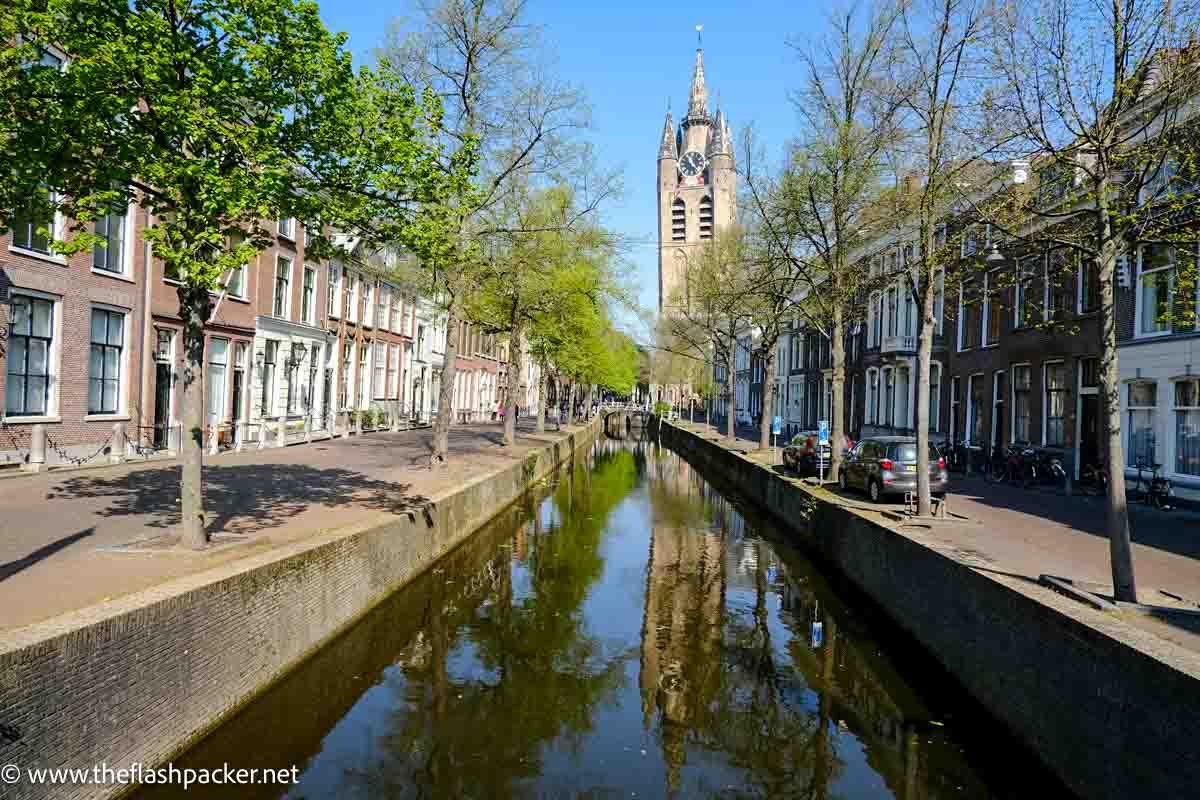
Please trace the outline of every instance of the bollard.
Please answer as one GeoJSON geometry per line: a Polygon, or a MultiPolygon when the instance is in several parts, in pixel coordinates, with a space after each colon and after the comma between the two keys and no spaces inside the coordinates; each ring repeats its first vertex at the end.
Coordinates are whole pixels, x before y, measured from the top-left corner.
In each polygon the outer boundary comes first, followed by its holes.
{"type": "Polygon", "coordinates": [[[266,448],[267,426],[265,419],[260,419],[260,422],[258,426],[258,449],[260,450],[266,448]]]}
{"type": "Polygon", "coordinates": [[[34,425],[31,432],[31,443],[28,461],[20,467],[24,470],[31,472],[39,472],[45,469],[47,439],[45,425],[40,423],[34,425]]]}
{"type": "Polygon", "coordinates": [[[362,426],[362,413],[357,411],[354,415],[354,434],[357,436],[361,436],[363,431],[362,426]]]}
{"type": "Polygon", "coordinates": [[[209,445],[208,454],[214,456],[219,453],[219,431],[218,426],[215,425],[210,428],[209,445]]]}
{"type": "Polygon", "coordinates": [[[312,431],[311,430],[310,416],[306,415],[303,423],[304,439],[306,444],[311,443],[312,440],[311,435],[312,431]]]}
{"type": "Polygon", "coordinates": [[[287,424],[286,416],[282,416],[278,419],[277,438],[277,442],[276,447],[286,447],[287,424]]]}
{"type": "Polygon", "coordinates": [[[118,464],[123,463],[124,459],[122,446],[124,439],[124,426],[120,421],[113,424],[113,432],[110,444],[109,461],[110,464],[118,464]]]}
{"type": "Polygon", "coordinates": [[[245,448],[245,441],[248,435],[248,423],[244,421],[236,422],[236,438],[237,440],[235,450],[237,452],[244,452],[245,448]]]}

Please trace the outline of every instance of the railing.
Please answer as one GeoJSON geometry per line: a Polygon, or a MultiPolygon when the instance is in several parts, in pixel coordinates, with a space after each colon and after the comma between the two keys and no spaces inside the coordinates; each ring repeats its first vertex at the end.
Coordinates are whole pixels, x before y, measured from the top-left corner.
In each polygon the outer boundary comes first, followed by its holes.
{"type": "Polygon", "coordinates": [[[910,335],[889,335],[883,337],[882,343],[881,352],[885,353],[892,352],[908,352],[915,351],[917,346],[917,337],[910,335]]]}

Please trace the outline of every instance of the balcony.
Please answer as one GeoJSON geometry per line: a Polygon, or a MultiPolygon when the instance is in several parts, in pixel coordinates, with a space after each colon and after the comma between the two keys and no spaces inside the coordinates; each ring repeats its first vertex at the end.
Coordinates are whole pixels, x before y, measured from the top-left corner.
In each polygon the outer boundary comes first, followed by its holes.
{"type": "Polygon", "coordinates": [[[885,335],[882,340],[881,353],[908,353],[915,352],[917,348],[917,337],[913,335],[885,335]]]}

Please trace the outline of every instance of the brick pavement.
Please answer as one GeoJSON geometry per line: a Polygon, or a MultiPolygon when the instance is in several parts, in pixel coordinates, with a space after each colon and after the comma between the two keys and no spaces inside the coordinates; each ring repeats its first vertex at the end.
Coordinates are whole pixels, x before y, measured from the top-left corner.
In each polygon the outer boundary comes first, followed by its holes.
{"type": "MultiPolygon", "coordinates": [[[[1025,489],[1004,484],[990,484],[980,479],[952,475],[948,509],[980,524],[963,526],[935,523],[928,536],[989,569],[1032,580],[1045,573],[1096,586],[1099,591],[1112,592],[1108,540],[1104,532],[1104,508],[1102,498],[1076,495],[1070,497],[1048,489],[1025,489]]],[[[1181,510],[1166,512],[1131,503],[1134,563],[1141,602],[1150,604],[1181,605],[1160,590],[1184,598],[1184,604],[1194,606],[1200,602],[1200,512],[1181,510]]],[[[1200,619],[1175,616],[1161,620],[1140,616],[1129,620],[1170,640],[1200,651],[1200,619]]],[[[770,454],[753,452],[755,442],[743,442],[740,430],[738,447],[750,451],[756,460],[768,461],[770,454]]],[[[850,493],[851,500],[869,503],[860,493],[850,493]]]]}
{"type": "Polygon", "coordinates": [[[431,472],[427,467],[429,430],[369,434],[284,448],[226,454],[206,460],[204,494],[214,546],[200,554],[174,547],[179,514],[177,462],[155,462],[0,479],[0,628],[21,626],[221,564],[324,530],[359,525],[406,510],[432,496],[520,459],[530,449],[559,437],[554,431],[538,436],[529,428],[520,431],[515,447],[503,448],[498,424],[451,428],[449,466],[431,472]]]}

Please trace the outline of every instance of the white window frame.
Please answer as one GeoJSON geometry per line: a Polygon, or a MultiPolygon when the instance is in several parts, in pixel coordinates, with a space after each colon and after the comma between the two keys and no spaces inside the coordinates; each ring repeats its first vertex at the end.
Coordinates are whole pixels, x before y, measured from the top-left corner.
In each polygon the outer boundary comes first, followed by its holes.
{"type": "Polygon", "coordinates": [[[291,302],[294,285],[295,260],[288,256],[276,253],[276,262],[272,277],[272,316],[283,319],[291,319],[291,302]],[[276,311],[275,299],[278,289],[280,260],[288,262],[287,277],[288,283],[283,298],[283,307],[281,312],[276,311]]]}
{"type": "Polygon", "coordinates": [[[973,413],[975,409],[973,389],[976,381],[986,376],[986,374],[981,372],[968,375],[966,390],[966,412],[964,428],[964,438],[967,444],[971,446],[976,446],[981,444],[974,439],[973,423],[973,413]]]}
{"type": "Polygon", "coordinates": [[[960,396],[961,382],[961,377],[957,375],[950,376],[950,415],[948,420],[949,424],[948,434],[952,440],[952,444],[957,444],[958,434],[960,433],[957,415],[961,404],[960,396]]]}
{"type": "Polygon", "coordinates": [[[1180,476],[1194,479],[1200,477],[1197,473],[1180,472],[1179,465],[1181,451],[1179,436],[1179,412],[1193,412],[1200,413],[1200,376],[1190,376],[1170,380],[1170,409],[1171,413],[1167,423],[1170,429],[1169,442],[1170,440],[1171,464],[1164,464],[1167,472],[1180,476]],[[1183,382],[1198,384],[1194,390],[1195,405],[1187,406],[1178,405],[1177,385],[1183,382]]]}
{"type": "MultiPolygon", "coordinates": [[[[118,279],[131,280],[133,259],[135,251],[133,230],[136,220],[136,207],[132,202],[127,205],[124,217],[123,235],[121,245],[121,270],[113,270],[95,266],[95,251],[89,252],[90,270],[95,274],[118,279]]],[[[100,219],[96,219],[92,224],[93,234],[100,219]]]]}
{"type": "MultiPolygon", "coordinates": [[[[50,232],[49,252],[45,253],[26,247],[15,245],[15,231],[10,230],[8,248],[9,252],[40,260],[62,265],[67,265],[67,258],[63,254],[55,252],[51,247],[54,241],[62,240],[66,225],[65,217],[57,208],[53,214],[53,219],[50,232]]],[[[52,197],[58,193],[52,189],[48,192],[52,197]]]]}
{"type": "Polygon", "coordinates": [[[47,355],[48,373],[48,384],[45,414],[35,416],[8,416],[6,399],[4,419],[11,424],[19,424],[61,421],[59,387],[62,370],[61,360],[63,329],[63,296],[30,289],[14,287],[10,291],[10,297],[19,295],[44,300],[52,303],[52,337],[47,355]]]}
{"type": "Polygon", "coordinates": [[[359,295],[361,283],[361,276],[354,272],[348,270],[344,272],[348,302],[347,321],[357,324],[359,317],[359,295]]]}
{"type": "Polygon", "coordinates": [[[998,440],[997,433],[999,429],[997,422],[1001,417],[1006,399],[1002,396],[1007,393],[1001,390],[1000,382],[1006,375],[1006,369],[993,370],[992,379],[992,398],[991,423],[989,435],[990,447],[993,448],[1003,443],[998,440]]]}
{"type": "Polygon", "coordinates": [[[981,321],[980,319],[981,349],[997,347],[1000,339],[1000,332],[998,331],[995,341],[991,341],[988,337],[992,308],[992,276],[1000,274],[998,268],[983,272],[983,295],[981,321]]]}
{"type": "Polygon", "coordinates": [[[319,274],[317,266],[305,264],[303,268],[300,287],[302,320],[305,324],[315,325],[317,317],[316,309],[317,305],[319,274]],[[308,309],[304,308],[306,298],[304,282],[310,272],[312,276],[312,296],[308,300],[308,309]]]}
{"type": "Polygon", "coordinates": [[[930,365],[930,382],[929,380],[930,398],[929,420],[928,427],[929,431],[935,433],[940,431],[940,417],[941,395],[944,373],[941,361],[931,360],[930,365]],[[936,384],[937,391],[933,391],[935,385],[931,377],[936,373],[938,377],[936,384]]]}
{"type": "Polygon", "coordinates": [[[342,314],[342,268],[340,264],[334,261],[330,261],[327,267],[327,303],[326,316],[335,319],[340,318],[342,314]]]}
{"type": "Polygon", "coordinates": [[[295,220],[290,217],[281,217],[276,220],[277,234],[280,238],[295,242],[295,220]]]}
{"type": "MultiPolygon", "coordinates": [[[[1136,470],[1136,462],[1128,463],[1135,460],[1130,438],[1134,432],[1130,420],[1131,413],[1135,411],[1151,411],[1151,423],[1150,428],[1153,433],[1154,445],[1147,468],[1154,463],[1162,463],[1157,455],[1160,445],[1159,427],[1161,423],[1158,411],[1161,403],[1159,381],[1150,378],[1127,381],[1123,387],[1125,396],[1123,400],[1124,412],[1121,423],[1124,451],[1126,455],[1126,463],[1123,467],[1128,470],[1136,470]],[[1130,401],[1133,387],[1139,384],[1155,385],[1155,396],[1153,405],[1132,405],[1130,401]]],[[[1173,406],[1174,400],[1172,396],[1171,401],[1173,406]]],[[[1172,384],[1172,393],[1174,388],[1172,384]]]]}
{"type": "Polygon", "coordinates": [[[363,299],[362,320],[361,325],[364,327],[374,327],[375,323],[375,281],[363,278],[361,282],[362,287],[363,299]]]}
{"type": "Polygon", "coordinates": [[[934,311],[936,330],[937,335],[943,335],[945,295],[945,275],[944,270],[937,270],[935,274],[934,283],[935,288],[934,305],[934,311]]]}
{"type": "Polygon", "coordinates": [[[1026,321],[1023,312],[1023,308],[1027,301],[1028,282],[1033,274],[1032,270],[1028,270],[1027,266],[1043,256],[1028,256],[1017,260],[1016,264],[1017,274],[1014,289],[1014,329],[1019,329],[1025,326],[1026,321]]]}
{"type": "Polygon", "coordinates": [[[98,310],[119,314],[122,318],[122,329],[123,343],[121,347],[120,361],[119,366],[117,407],[115,412],[91,413],[87,405],[90,395],[85,392],[85,411],[87,420],[122,420],[129,419],[129,385],[132,343],[131,334],[131,310],[123,307],[94,302],[90,304],[88,319],[88,364],[87,371],[88,389],[90,393],[91,311],[98,310]]]}
{"type": "Polygon", "coordinates": [[[956,319],[956,349],[959,353],[964,351],[964,338],[963,336],[965,324],[964,307],[964,290],[960,287],[958,295],[958,305],[956,319]]]}
{"type": "MultiPolygon", "coordinates": [[[[1030,385],[1028,391],[1031,404],[1033,399],[1032,378],[1032,365],[1029,361],[1010,364],[1009,370],[1010,430],[1009,443],[1014,444],[1019,441],[1032,443],[1032,440],[1017,440],[1016,435],[1016,414],[1017,406],[1016,399],[1017,383],[1016,379],[1017,371],[1023,369],[1029,371],[1030,385]]],[[[1032,424],[1032,408],[1030,408],[1030,427],[1032,424]]]]}

